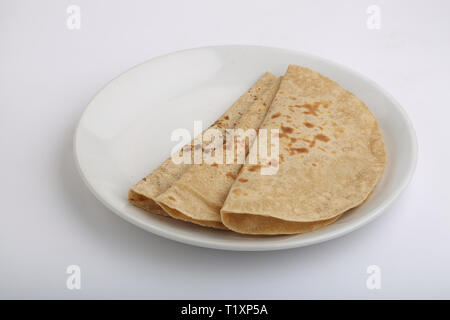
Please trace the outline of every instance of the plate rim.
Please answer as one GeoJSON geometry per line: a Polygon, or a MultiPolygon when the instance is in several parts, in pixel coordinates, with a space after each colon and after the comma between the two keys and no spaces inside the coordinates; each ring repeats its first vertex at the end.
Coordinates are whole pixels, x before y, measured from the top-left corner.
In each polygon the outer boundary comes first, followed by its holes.
{"type": "Polygon", "coordinates": [[[164,238],[182,243],[205,248],[232,251],[268,251],[289,249],[303,247],[328,241],[345,235],[358,229],[372,221],[379,216],[399,198],[411,181],[417,165],[418,157],[418,144],[417,135],[411,120],[404,108],[401,105],[390,93],[372,79],[353,69],[335,61],[316,55],[302,51],[271,46],[232,44],[228,45],[204,46],[185,49],[171,52],[148,59],[131,67],[120,73],[109,81],[96,92],[83,110],[77,123],[73,136],[73,155],[76,168],[84,183],[93,195],[107,208],[126,221],[140,228],[164,238]],[[363,79],[369,84],[384,95],[398,110],[405,121],[408,136],[410,137],[412,154],[409,163],[409,170],[400,185],[382,204],[359,219],[351,225],[344,228],[338,229],[328,234],[324,234],[315,238],[304,239],[282,243],[276,243],[264,242],[263,244],[245,243],[224,243],[220,240],[214,241],[206,241],[190,236],[186,236],[164,230],[150,224],[146,224],[122,212],[114,207],[100,195],[90,183],[84,172],[78,155],[77,146],[78,137],[82,121],[92,103],[102,91],[117,79],[137,68],[152,61],[164,58],[168,56],[196,50],[215,49],[226,48],[230,48],[237,47],[241,48],[274,49],[311,58],[325,63],[330,64],[342,69],[356,77],[363,79]]]}

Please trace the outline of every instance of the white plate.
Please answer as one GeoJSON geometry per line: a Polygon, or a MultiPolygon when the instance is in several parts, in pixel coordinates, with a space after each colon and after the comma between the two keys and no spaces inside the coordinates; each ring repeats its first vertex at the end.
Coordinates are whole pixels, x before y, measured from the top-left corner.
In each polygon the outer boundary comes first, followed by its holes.
{"type": "Polygon", "coordinates": [[[381,214],[399,195],[409,182],[414,172],[417,156],[417,142],[411,123],[403,109],[390,95],[371,80],[345,67],[312,55],[276,48],[252,46],[221,46],[200,48],[182,51],[156,58],[135,67],[113,80],[95,96],[83,113],[75,134],[74,146],[76,161],[84,181],[97,198],[118,215],[141,228],[170,239],[203,247],[233,250],[276,250],[309,245],[341,236],[362,226],[381,214]],[[297,235],[266,237],[245,236],[229,232],[204,228],[165,217],[150,214],[129,204],[127,198],[128,189],[166,159],[175,143],[170,141],[170,133],[177,128],[188,128],[192,133],[194,120],[203,120],[206,125],[214,121],[225,110],[266,71],[282,76],[289,64],[297,64],[309,67],[327,76],[355,94],[367,104],[378,120],[386,143],[388,159],[384,175],[371,196],[363,205],[346,214],[334,224],[314,232],[297,235]]]}

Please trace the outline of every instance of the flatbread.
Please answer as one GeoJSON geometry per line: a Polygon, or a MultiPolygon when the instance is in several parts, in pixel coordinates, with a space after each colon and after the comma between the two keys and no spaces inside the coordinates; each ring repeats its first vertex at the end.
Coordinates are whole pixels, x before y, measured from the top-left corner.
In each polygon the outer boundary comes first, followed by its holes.
{"type": "Polygon", "coordinates": [[[261,128],[279,130],[279,149],[278,170],[274,175],[262,175],[259,170],[267,164],[244,165],[233,185],[221,210],[222,221],[227,228],[237,232],[255,234],[286,234],[307,232],[334,222],[340,215],[363,202],[372,191],[382,174],[386,161],[384,143],[377,121],[365,104],[354,95],[324,76],[307,68],[291,65],[282,80],[280,88],[264,121],[261,128]]]}
{"type": "MultiPolygon", "coordinates": [[[[175,164],[170,157],[151,173],[140,181],[133,187],[129,191],[128,197],[130,203],[149,212],[164,215],[168,214],[155,202],[155,198],[164,192],[187,171],[192,167],[188,164],[175,164]]],[[[210,128],[216,128],[223,131],[227,128],[233,128],[241,117],[252,103],[263,93],[263,88],[267,88],[267,83],[272,83],[276,77],[270,73],[265,73],[257,82],[234,103],[210,128]]],[[[191,142],[187,147],[192,147],[194,142],[191,142]]]]}
{"type": "MultiPolygon", "coordinates": [[[[262,93],[249,107],[236,124],[235,129],[241,129],[241,135],[235,131],[235,144],[230,144],[231,140],[227,137],[227,142],[230,149],[234,147],[234,153],[235,157],[232,164],[226,164],[224,160],[219,164],[215,163],[194,165],[192,169],[183,174],[181,178],[174,183],[168,190],[156,198],[156,202],[172,217],[204,226],[225,229],[221,221],[220,210],[226,198],[230,188],[242,165],[236,162],[237,148],[238,143],[242,142],[241,147],[245,142],[246,149],[242,147],[244,158],[255,137],[250,137],[246,141],[245,136],[246,130],[251,129],[255,132],[259,127],[264,119],[268,109],[278,89],[280,82],[279,78],[273,77],[261,87],[262,93]]],[[[229,148],[225,145],[225,149],[229,148]]]]}

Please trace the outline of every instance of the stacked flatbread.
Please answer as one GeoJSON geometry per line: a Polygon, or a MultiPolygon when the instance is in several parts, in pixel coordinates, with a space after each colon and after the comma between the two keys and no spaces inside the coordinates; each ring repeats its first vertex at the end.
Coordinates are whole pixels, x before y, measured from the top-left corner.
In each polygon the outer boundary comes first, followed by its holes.
{"type": "MultiPolygon", "coordinates": [[[[131,203],[150,212],[162,214],[204,226],[222,229],[229,229],[239,233],[271,235],[301,233],[318,229],[336,221],[341,215],[365,201],[374,188],[382,174],[386,162],[383,138],[376,120],[364,103],[333,81],[307,68],[291,65],[282,79],[267,73],[234,103],[211,128],[219,130],[228,138],[226,129],[242,129],[239,133],[251,129],[275,133],[268,140],[268,145],[278,145],[278,153],[271,154],[267,157],[259,156],[256,163],[251,161],[249,152],[258,150],[262,142],[254,136],[234,136],[230,148],[235,148],[243,141],[248,141],[243,153],[248,157],[244,165],[237,161],[230,163],[175,164],[170,158],[130,190],[129,199],[131,203]],[[264,173],[264,169],[270,169],[271,174],[264,173]]],[[[217,147],[214,141],[203,142],[202,149],[211,152],[217,147]]],[[[194,140],[187,148],[195,149],[197,145],[194,140]]]]}

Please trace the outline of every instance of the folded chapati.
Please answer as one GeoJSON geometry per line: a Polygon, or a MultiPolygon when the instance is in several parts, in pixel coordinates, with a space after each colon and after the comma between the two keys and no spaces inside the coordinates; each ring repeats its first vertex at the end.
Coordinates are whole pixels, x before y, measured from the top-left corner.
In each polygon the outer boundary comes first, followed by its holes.
{"type": "Polygon", "coordinates": [[[238,145],[242,146],[243,161],[245,161],[245,156],[255,137],[250,135],[258,129],[265,117],[268,109],[279,87],[280,79],[274,76],[267,77],[265,83],[260,83],[257,89],[260,93],[235,125],[235,129],[240,129],[240,131],[228,132],[223,155],[219,163],[204,163],[195,165],[187,171],[163,193],[156,198],[156,202],[172,217],[205,226],[225,229],[221,221],[220,210],[237,175],[243,164],[237,162],[238,145]],[[226,164],[226,149],[234,148],[234,158],[230,164],[226,164]]]}
{"type": "MultiPolygon", "coordinates": [[[[170,157],[151,173],[136,184],[129,192],[129,202],[138,207],[150,212],[164,215],[168,214],[155,202],[155,198],[164,192],[187,171],[193,166],[189,164],[175,164],[170,157]]],[[[234,128],[236,124],[241,117],[254,102],[257,99],[264,93],[266,87],[278,78],[267,72],[223,114],[210,128],[216,128],[224,132],[226,128],[234,128]]],[[[193,141],[187,146],[193,148],[193,141]]]]}
{"type": "Polygon", "coordinates": [[[291,64],[282,80],[280,86],[261,128],[279,129],[279,146],[278,171],[272,175],[261,175],[260,169],[268,164],[262,163],[255,165],[245,164],[234,183],[221,210],[222,223],[230,229],[240,233],[257,234],[286,234],[307,232],[324,226],[335,221],[342,213],[360,204],[369,196],[382,174],[385,164],[385,150],[382,136],[377,121],[364,103],[333,81],[312,70],[291,64]]]}

